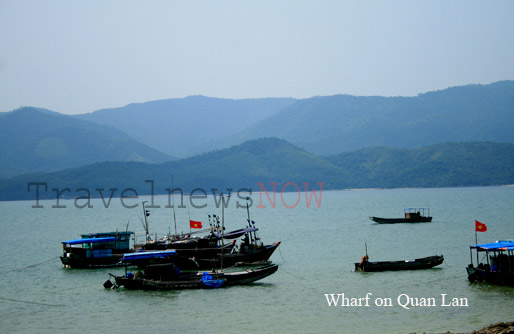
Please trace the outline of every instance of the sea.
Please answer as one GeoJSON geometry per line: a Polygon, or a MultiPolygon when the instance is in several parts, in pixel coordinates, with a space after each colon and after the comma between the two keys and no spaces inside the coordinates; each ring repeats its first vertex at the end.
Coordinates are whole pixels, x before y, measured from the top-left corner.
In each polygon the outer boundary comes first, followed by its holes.
{"type": "Polygon", "coordinates": [[[479,244],[514,238],[514,186],[423,189],[374,189],[331,191],[304,192],[300,187],[286,193],[252,193],[247,210],[245,196],[233,194],[224,210],[217,203],[218,197],[154,196],[131,198],[93,199],[88,203],[81,199],[0,202],[0,332],[8,333],[205,333],[434,333],[471,331],[496,322],[514,320],[514,288],[471,283],[467,281],[466,267],[471,261],[469,245],[475,244],[475,219],[487,225],[487,231],[476,234],[479,244]],[[280,267],[275,274],[253,284],[208,290],[160,291],[137,291],[105,289],[103,285],[110,273],[123,274],[122,268],[88,270],[63,268],[59,258],[62,253],[61,241],[77,238],[86,233],[130,230],[142,233],[143,201],[150,207],[149,228],[153,238],[175,231],[174,212],[178,232],[189,232],[189,220],[201,221],[204,227],[209,225],[208,215],[222,217],[227,231],[245,227],[248,213],[259,229],[258,235],[265,244],[282,243],[270,259],[280,267]],[[371,261],[404,260],[442,254],[446,260],[441,266],[426,270],[370,273],[354,272],[354,265],[367,252],[371,261]],[[427,223],[382,225],[370,221],[369,216],[402,217],[404,208],[429,207],[433,222],[427,223]]]}

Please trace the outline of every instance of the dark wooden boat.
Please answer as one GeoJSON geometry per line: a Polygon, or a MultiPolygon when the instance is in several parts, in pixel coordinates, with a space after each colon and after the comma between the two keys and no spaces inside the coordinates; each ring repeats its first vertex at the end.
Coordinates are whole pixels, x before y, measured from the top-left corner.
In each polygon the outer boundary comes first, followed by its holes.
{"type": "Polygon", "coordinates": [[[360,263],[355,263],[355,271],[361,271],[370,272],[387,271],[410,270],[426,269],[434,267],[443,263],[444,259],[443,255],[437,255],[433,256],[411,260],[393,261],[369,262],[365,256],[360,263]]]}
{"type": "Polygon", "coordinates": [[[505,285],[514,286],[514,240],[509,240],[507,241],[498,241],[494,243],[475,245],[470,246],[470,251],[471,263],[467,266],[468,279],[471,283],[478,282],[484,282],[497,285],[505,285]],[[485,253],[485,263],[479,263],[480,253],[485,253]],[[476,251],[477,261],[476,267],[473,260],[473,251],[476,251]]]}
{"type": "MultiPolygon", "coordinates": [[[[129,254],[121,260],[126,264],[143,268],[152,264],[157,264],[172,263],[183,270],[212,270],[213,268],[230,267],[239,264],[248,264],[261,263],[267,261],[278,247],[280,242],[269,245],[264,245],[258,248],[242,249],[238,252],[234,252],[225,254],[217,254],[209,258],[199,258],[181,255],[181,250],[165,250],[160,252],[161,256],[138,257],[133,255],[147,253],[144,252],[129,254]]],[[[159,254],[158,250],[149,254],[159,254]]]]}
{"type": "Polygon", "coordinates": [[[183,273],[177,267],[172,264],[159,264],[148,266],[143,273],[139,272],[135,274],[127,273],[122,276],[117,276],[111,275],[115,280],[115,286],[110,281],[104,282],[104,287],[118,286],[122,286],[127,289],[156,290],[174,290],[191,289],[214,288],[226,286],[246,284],[252,283],[275,273],[278,269],[278,265],[272,264],[235,271],[205,272],[183,273]]]}
{"type": "Polygon", "coordinates": [[[134,251],[130,247],[130,238],[134,232],[108,232],[106,233],[83,234],[81,239],[62,241],[63,249],[63,254],[60,258],[63,266],[74,268],[96,268],[122,266],[120,262],[124,254],[134,251]]]}
{"type": "Polygon", "coordinates": [[[404,211],[404,218],[384,218],[372,216],[368,217],[372,220],[380,224],[408,223],[412,223],[429,222],[433,221],[428,208],[405,208],[404,211]]]}

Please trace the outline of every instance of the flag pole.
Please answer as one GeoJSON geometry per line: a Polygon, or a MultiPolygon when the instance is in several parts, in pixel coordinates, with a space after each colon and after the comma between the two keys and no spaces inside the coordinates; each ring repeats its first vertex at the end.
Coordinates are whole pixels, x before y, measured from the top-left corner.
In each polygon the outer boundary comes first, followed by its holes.
{"type": "Polygon", "coordinates": [[[479,252],[478,247],[477,232],[476,219],[475,221],[475,242],[477,258],[477,268],[479,264],[479,252]]]}
{"type": "Polygon", "coordinates": [[[191,223],[190,210],[188,205],[187,207],[188,213],[189,223],[190,231],[190,235],[192,232],[191,227],[191,223]]]}

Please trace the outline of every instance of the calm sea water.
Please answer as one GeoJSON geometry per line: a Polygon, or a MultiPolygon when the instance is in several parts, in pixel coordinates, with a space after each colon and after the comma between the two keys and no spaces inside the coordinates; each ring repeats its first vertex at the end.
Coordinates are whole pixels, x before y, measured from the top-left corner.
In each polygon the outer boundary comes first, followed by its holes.
{"type": "MultiPolygon", "coordinates": [[[[110,273],[122,273],[122,269],[89,270],[63,269],[58,258],[62,251],[60,241],[75,238],[84,233],[123,230],[129,222],[129,230],[141,231],[142,206],[132,209],[125,209],[118,199],[113,199],[109,208],[104,208],[101,200],[92,200],[93,208],[76,209],[73,200],[62,201],[66,209],[52,208],[56,201],[42,201],[43,208],[32,208],[36,201],[1,202],[0,245],[0,332],[5,333],[67,333],[87,330],[91,332],[130,333],[144,332],[155,333],[272,333],[281,332],[312,333],[389,333],[468,331],[499,321],[513,321],[514,288],[468,284],[465,269],[470,260],[469,245],[474,243],[474,219],[486,223],[489,231],[479,234],[479,243],[493,242],[499,239],[514,238],[514,187],[324,191],[320,209],[313,203],[307,209],[304,195],[296,208],[285,208],[277,195],[277,207],[272,209],[264,196],[266,208],[256,208],[260,196],[253,194],[254,204],[249,213],[260,229],[260,236],[265,243],[283,242],[271,259],[280,265],[277,273],[255,284],[214,290],[148,292],[144,291],[106,290],[102,285],[110,273]],[[370,273],[353,272],[354,265],[364,254],[366,241],[370,260],[397,260],[443,254],[446,262],[437,268],[422,271],[370,273]],[[368,219],[370,215],[390,217],[402,216],[404,207],[429,207],[434,218],[433,223],[385,225],[375,224],[368,219]],[[360,298],[371,292],[369,306],[328,306],[325,294],[331,293],[360,298]],[[405,308],[397,304],[399,295],[403,302],[408,298],[433,298],[437,305],[405,308]],[[441,294],[446,294],[446,302],[454,298],[466,298],[468,307],[441,307],[441,294]],[[390,298],[393,306],[375,306],[386,298],[390,298]]],[[[165,233],[173,229],[171,209],[162,208],[168,203],[168,197],[154,197],[155,204],[161,205],[160,209],[151,209],[150,228],[153,233],[165,233]]],[[[178,229],[187,229],[189,218],[207,223],[207,214],[222,214],[209,196],[203,209],[177,209],[178,229]]],[[[227,230],[242,228],[246,220],[246,209],[236,208],[234,196],[225,212],[227,230]]],[[[295,192],[283,196],[285,204],[294,205],[298,196],[295,192]]]]}

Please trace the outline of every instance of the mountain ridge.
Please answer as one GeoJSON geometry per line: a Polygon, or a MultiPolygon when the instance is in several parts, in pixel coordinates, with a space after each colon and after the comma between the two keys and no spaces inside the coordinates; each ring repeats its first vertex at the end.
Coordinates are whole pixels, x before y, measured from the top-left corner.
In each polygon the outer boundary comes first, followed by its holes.
{"type": "Polygon", "coordinates": [[[212,189],[225,190],[251,189],[258,192],[262,183],[268,190],[274,182],[279,190],[287,184],[296,185],[302,190],[304,182],[314,186],[323,182],[323,189],[385,188],[412,187],[441,187],[484,186],[514,184],[514,144],[485,142],[435,144],[427,147],[411,149],[385,148],[369,148],[326,157],[317,156],[284,140],[275,138],[266,138],[246,142],[226,149],[201,154],[190,158],[157,164],[137,162],[106,162],[49,173],[23,175],[0,182],[0,200],[35,200],[35,184],[46,184],[47,191],[40,194],[40,199],[49,198],[54,200],[58,190],[68,189],[62,197],[73,196],[79,188],[89,189],[91,193],[97,193],[96,189],[116,189],[116,197],[120,197],[123,190],[132,188],[138,195],[167,194],[166,188],[170,188],[172,175],[175,181],[175,186],[187,192],[200,187],[209,195],[212,189]],[[28,190],[29,183],[33,187],[28,190]]]}
{"type": "Polygon", "coordinates": [[[293,104],[240,132],[217,140],[209,144],[208,149],[224,147],[264,136],[282,138],[313,153],[326,156],[368,147],[381,146],[412,148],[447,142],[471,141],[475,140],[514,143],[514,134],[511,130],[514,124],[514,81],[506,80],[485,85],[477,84],[450,87],[446,89],[423,93],[410,97],[356,96],[343,94],[299,100],[293,104]]]}
{"type": "Polygon", "coordinates": [[[161,162],[174,159],[145,145],[137,142],[130,136],[118,129],[99,125],[93,122],[80,120],[71,116],[31,107],[25,107],[9,112],[0,114],[0,154],[2,158],[0,163],[1,177],[7,177],[32,172],[52,171],[84,165],[99,161],[112,160],[134,160],[152,162],[161,162]]]}
{"type": "Polygon", "coordinates": [[[145,144],[165,153],[182,158],[204,152],[201,147],[215,138],[240,130],[296,101],[291,98],[228,99],[207,97],[200,95],[196,95],[183,98],[168,99],[129,104],[123,107],[98,110],[94,112],[75,116],[79,118],[118,128],[131,135],[136,139],[145,144]]]}

